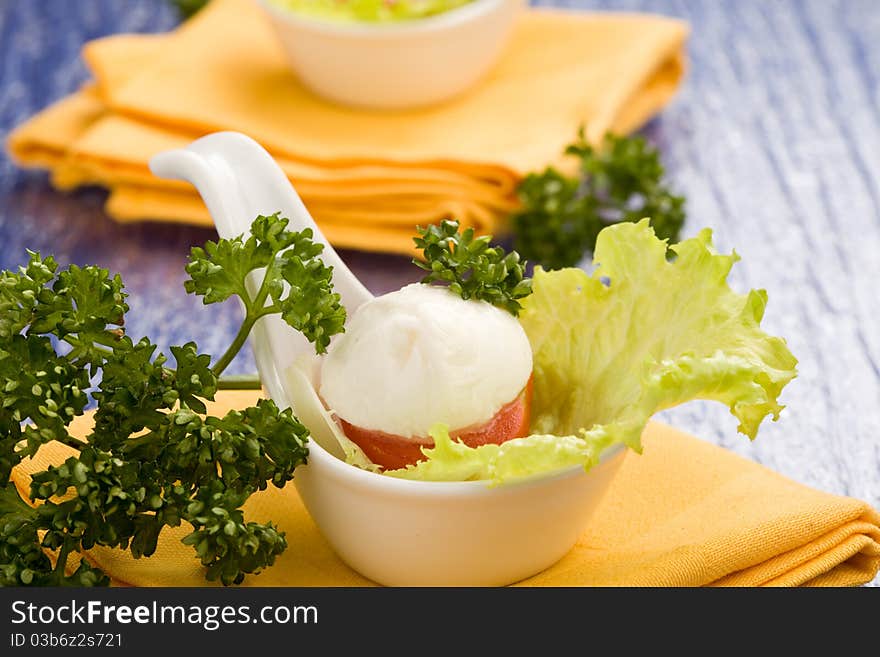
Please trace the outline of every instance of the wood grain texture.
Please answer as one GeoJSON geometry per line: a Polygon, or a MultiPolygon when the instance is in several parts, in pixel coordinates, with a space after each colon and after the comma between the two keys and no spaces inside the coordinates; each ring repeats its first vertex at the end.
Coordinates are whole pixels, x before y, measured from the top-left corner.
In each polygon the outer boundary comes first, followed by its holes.
{"type": "MultiPolygon", "coordinates": [[[[737,250],[744,260],[733,270],[735,288],[764,287],[771,298],[764,323],[769,332],[785,336],[800,362],[800,374],[783,396],[788,407],[779,422],[767,424],[754,444],[736,433],[734,419],[722,408],[698,402],[664,413],[663,419],[816,488],[861,498],[880,508],[880,225],[880,13],[876,0],[707,2],[700,0],[539,1],[535,4],[595,9],[649,11],[682,17],[692,24],[690,73],[679,97],[644,133],[661,148],[672,181],[688,198],[687,236],[712,226],[720,251],[737,250]]],[[[212,236],[209,230],[147,224],[118,226],[102,213],[103,192],[95,190],[66,195],[50,190],[44,174],[21,171],[0,154],[0,268],[10,268],[24,261],[26,247],[56,254],[62,262],[95,262],[121,272],[131,294],[131,333],[150,335],[162,346],[193,338],[208,352],[218,352],[234,334],[239,310],[234,306],[200,309],[182,290],[184,258],[189,247],[212,236]]],[[[160,31],[174,26],[177,17],[163,0],[40,0],[10,0],[0,3],[0,137],[41,107],[75,89],[87,75],[77,53],[85,40],[118,31],[160,31]]],[[[405,259],[348,252],[345,257],[373,291],[387,291],[418,277],[405,259]]],[[[253,371],[252,356],[244,353],[231,367],[236,372],[253,371]]]]}

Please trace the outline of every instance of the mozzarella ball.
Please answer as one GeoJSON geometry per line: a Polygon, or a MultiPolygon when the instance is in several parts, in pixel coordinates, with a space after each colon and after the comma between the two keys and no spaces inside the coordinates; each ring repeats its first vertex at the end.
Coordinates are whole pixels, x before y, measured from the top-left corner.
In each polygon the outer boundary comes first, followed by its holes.
{"type": "Polygon", "coordinates": [[[527,383],[532,371],[532,353],[526,334],[517,320],[511,314],[484,301],[465,300],[443,287],[413,284],[367,302],[354,313],[344,333],[335,339],[321,365],[319,393],[329,409],[348,422],[359,427],[405,437],[424,438],[432,425],[441,421],[454,430],[483,424],[517,396],[527,383]]]}

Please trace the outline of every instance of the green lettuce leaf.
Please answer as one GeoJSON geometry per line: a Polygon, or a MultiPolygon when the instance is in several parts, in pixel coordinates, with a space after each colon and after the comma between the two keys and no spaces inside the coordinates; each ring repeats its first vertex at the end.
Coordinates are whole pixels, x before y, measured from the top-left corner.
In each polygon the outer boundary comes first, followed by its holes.
{"type": "Polygon", "coordinates": [[[473,449],[449,437],[448,426],[438,423],[428,433],[434,441],[434,447],[422,449],[427,459],[407,468],[390,471],[384,474],[399,478],[432,481],[455,481],[488,480],[493,484],[504,483],[527,478],[534,475],[580,465],[588,469],[598,463],[602,451],[610,444],[606,435],[593,435],[589,432],[581,432],[580,436],[532,435],[528,437],[509,440],[500,445],[488,444],[473,449]]]}
{"type": "Polygon", "coordinates": [[[710,230],[670,247],[675,257],[667,260],[667,244],[656,237],[646,219],[636,224],[623,223],[602,230],[596,244],[593,274],[571,268],[548,272],[536,268],[533,294],[524,299],[520,320],[530,340],[534,357],[532,424],[533,437],[473,449],[447,439],[438,430],[434,449],[424,450],[428,460],[387,475],[424,480],[488,479],[500,483],[576,464],[591,468],[604,448],[621,442],[641,452],[640,436],[652,414],[696,398],[724,403],[739,421],[738,430],[753,440],[762,421],[769,415],[776,421],[782,408],[777,399],[785,385],[796,376],[796,361],[781,338],[768,335],[759,328],[768,298],[764,290],[738,294],[729,287],[726,278],[739,256],[717,254],[712,246],[710,230]]]}

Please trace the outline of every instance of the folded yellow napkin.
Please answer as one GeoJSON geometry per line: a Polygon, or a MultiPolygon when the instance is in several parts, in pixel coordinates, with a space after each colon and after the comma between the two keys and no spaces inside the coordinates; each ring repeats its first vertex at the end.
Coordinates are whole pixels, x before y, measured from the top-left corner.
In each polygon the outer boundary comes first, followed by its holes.
{"type": "Polygon", "coordinates": [[[594,141],[608,130],[624,133],[638,128],[669,101],[679,84],[684,66],[685,23],[660,16],[529,10],[522,15],[502,59],[486,79],[457,99],[434,107],[410,111],[382,112],[345,108],[317,98],[296,80],[265,16],[249,0],[214,0],[205,10],[170,35],[121,35],[90,42],[83,53],[95,79],[88,87],[50,107],[13,132],[8,145],[12,156],[23,166],[49,167],[59,188],[98,183],[111,189],[108,212],[119,220],[154,219],[210,224],[210,220],[191,187],[151,177],[146,162],[159,150],[180,147],[205,133],[225,129],[242,131],[258,140],[276,157],[331,240],[339,245],[372,250],[411,252],[413,227],[452,215],[484,232],[502,232],[504,220],[516,206],[515,187],[523,175],[555,161],[582,123],[594,141]]]}
{"type": "MultiPolygon", "coordinates": [[[[718,585],[737,586],[856,585],[871,581],[880,568],[880,515],[864,502],[811,489],[720,448],[658,423],[651,423],[644,434],[644,454],[628,453],[620,470],[582,537],[561,561],[521,584],[537,586],[687,586],[718,585]]],[[[247,586],[358,586],[372,583],[346,566],[333,552],[305,511],[292,483],[281,490],[272,487],[252,497],[244,507],[249,520],[272,520],[285,532],[290,545],[271,568],[244,581],[247,586]]],[[[121,550],[93,549],[87,557],[111,576],[115,583],[144,586],[201,586],[208,585],[192,549],[178,542],[189,530],[179,528],[162,532],[157,553],[152,558],[136,560],[121,550]]],[[[70,449],[53,442],[13,472],[19,491],[27,491],[30,472],[69,456],[70,449]]],[[[257,392],[223,392],[209,410],[216,415],[255,403],[257,392]]],[[[91,418],[87,415],[76,420],[74,432],[81,438],[88,434],[91,418]]]]}

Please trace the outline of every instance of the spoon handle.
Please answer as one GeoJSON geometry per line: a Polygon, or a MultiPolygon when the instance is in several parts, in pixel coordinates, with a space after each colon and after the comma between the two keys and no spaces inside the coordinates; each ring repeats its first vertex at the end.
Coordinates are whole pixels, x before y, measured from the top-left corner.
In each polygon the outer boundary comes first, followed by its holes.
{"type": "MultiPolygon", "coordinates": [[[[256,216],[279,212],[290,220],[290,228],[295,230],[312,229],[315,241],[325,245],[321,257],[325,264],[333,267],[333,284],[350,316],[360,305],[372,298],[371,294],[348,268],[320,230],[286,176],[268,152],[251,138],[237,132],[218,132],[198,139],[185,148],[159,153],[150,160],[150,169],[156,176],[189,181],[196,187],[205,202],[221,238],[231,238],[249,233],[251,223],[256,216]]],[[[284,372],[299,356],[312,348],[305,338],[276,316],[267,316],[257,323],[252,334],[252,343],[261,377],[270,395],[278,404],[291,405],[278,372],[284,372]]],[[[252,291],[259,287],[261,272],[254,272],[247,282],[252,291]]]]}

